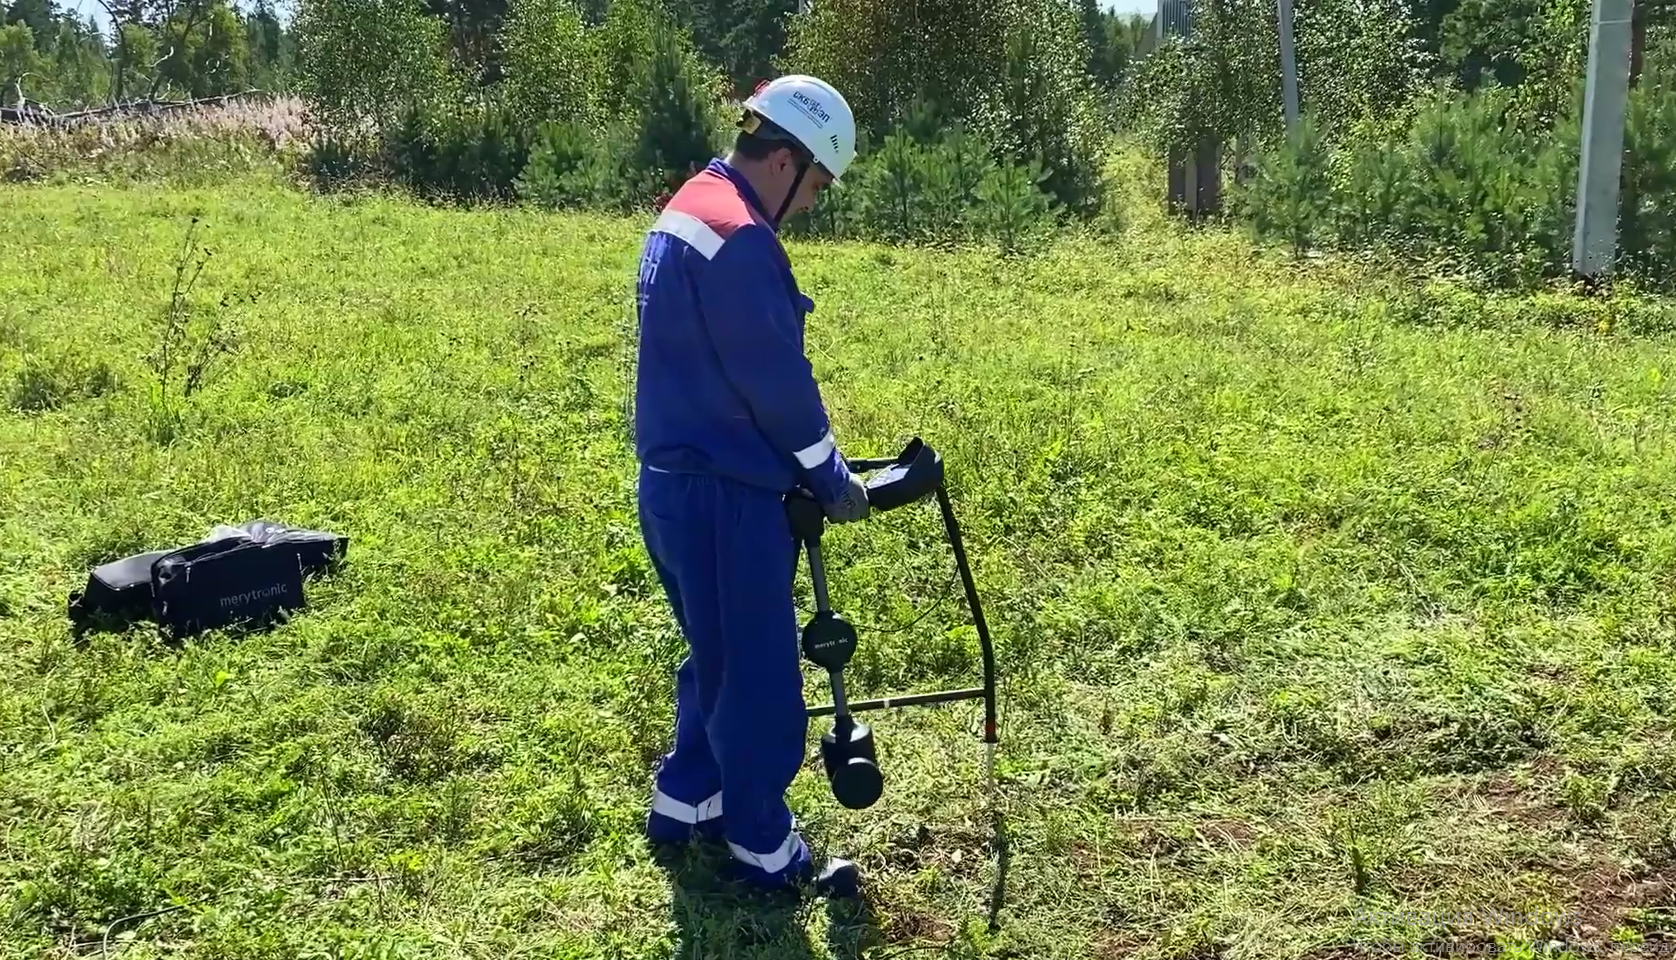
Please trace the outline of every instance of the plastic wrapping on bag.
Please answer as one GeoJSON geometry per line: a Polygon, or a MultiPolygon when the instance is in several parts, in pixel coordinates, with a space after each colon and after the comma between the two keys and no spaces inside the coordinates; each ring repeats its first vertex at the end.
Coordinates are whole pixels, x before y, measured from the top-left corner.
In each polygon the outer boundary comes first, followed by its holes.
{"type": "Polygon", "coordinates": [[[348,538],[334,533],[292,527],[266,520],[256,520],[240,525],[216,524],[203,539],[185,546],[136,554],[93,568],[84,587],[70,594],[66,611],[77,634],[99,627],[120,631],[145,620],[158,623],[174,636],[189,636],[210,629],[237,626],[262,628],[284,619],[307,605],[303,584],[306,578],[332,570],[347,553],[348,538]]]}

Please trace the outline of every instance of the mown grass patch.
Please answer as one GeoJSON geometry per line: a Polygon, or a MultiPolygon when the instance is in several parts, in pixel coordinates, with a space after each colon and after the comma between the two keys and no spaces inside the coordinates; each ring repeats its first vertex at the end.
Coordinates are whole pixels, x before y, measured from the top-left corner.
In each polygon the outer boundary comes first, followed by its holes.
{"type": "MultiPolygon", "coordinates": [[[[836,806],[812,761],[792,799],[817,847],[859,858],[873,887],[866,913],[766,907],[708,883],[699,857],[673,883],[637,840],[651,765],[670,732],[670,671],[682,652],[637,539],[625,402],[640,221],[507,210],[447,211],[373,197],[310,198],[276,189],[143,192],[44,185],[5,190],[0,260],[0,942],[4,958],[97,956],[106,937],[136,958],[852,956],[918,947],[952,956],[1338,957],[1375,955],[1380,940],[1426,943],[1669,937],[1663,885],[1676,869],[1671,748],[1676,551],[1668,339],[1509,311],[1503,324],[1461,322],[1466,292],[1438,319],[1374,281],[1267,259],[1228,234],[1181,235],[1139,217],[1127,242],[1070,240],[1032,260],[856,245],[796,245],[792,256],[813,300],[809,348],[847,451],[869,456],[919,434],[943,451],[1006,684],[999,771],[1008,868],[998,931],[987,927],[997,868],[975,706],[874,716],[888,785],[880,805],[860,815],[836,806]],[[143,631],[71,643],[62,603],[92,564],[260,516],[351,536],[350,564],[309,586],[310,612],[273,633],[166,647],[143,631]],[[1371,924],[1401,909],[1456,917],[1382,933],[1371,924]],[[1556,924],[1462,918],[1492,908],[1556,924]]],[[[851,696],[970,683],[977,654],[933,508],[832,531],[833,602],[863,628],[851,696]]]]}

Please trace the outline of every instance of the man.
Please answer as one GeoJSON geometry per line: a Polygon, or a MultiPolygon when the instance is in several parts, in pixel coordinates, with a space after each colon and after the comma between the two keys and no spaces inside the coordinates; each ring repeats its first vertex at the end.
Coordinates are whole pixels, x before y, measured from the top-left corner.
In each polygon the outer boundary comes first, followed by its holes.
{"type": "Polygon", "coordinates": [[[833,522],[853,522],[867,516],[866,490],[840,454],[803,345],[804,320],[815,304],[800,292],[776,231],[786,217],[810,208],[820,190],[840,177],[855,155],[855,123],[847,103],[831,85],[810,76],[786,76],[760,86],[747,101],[734,149],[686,182],[665,206],[645,242],[638,280],[640,338],[635,414],[641,528],[647,549],[690,650],[677,673],[675,743],[660,765],[646,829],[654,844],[681,843],[698,836],[725,841],[738,876],[780,889],[813,880],[821,893],[854,895],[856,866],[836,859],[817,871],[784,797],[803,759],[807,726],[793,585],[799,555],[784,510],[783,495],[799,485],[814,493],[833,522]]]}

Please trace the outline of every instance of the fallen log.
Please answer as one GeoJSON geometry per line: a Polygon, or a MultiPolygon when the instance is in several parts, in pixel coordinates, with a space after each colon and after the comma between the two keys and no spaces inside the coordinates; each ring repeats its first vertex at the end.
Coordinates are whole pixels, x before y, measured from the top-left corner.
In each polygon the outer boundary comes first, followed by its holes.
{"type": "Polygon", "coordinates": [[[20,125],[67,126],[89,122],[128,119],[134,116],[149,116],[224,104],[237,100],[270,95],[266,90],[249,90],[207,97],[176,101],[156,100],[137,100],[109,106],[63,113],[31,107],[15,108],[0,108],[0,124],[20,125]]]}

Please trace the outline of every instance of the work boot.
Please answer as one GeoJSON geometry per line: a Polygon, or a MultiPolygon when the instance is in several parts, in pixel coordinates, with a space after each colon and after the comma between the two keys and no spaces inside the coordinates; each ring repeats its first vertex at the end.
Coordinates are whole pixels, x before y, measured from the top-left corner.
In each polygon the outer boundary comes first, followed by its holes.
{"type": "Polygon", "coordinates": [[[731,860],[725,869],[730,878],[771,896],[798,898],[809,893],[829,899],[847,899],[860,897],[861,878],[859,868],[854,862],[839,858],[831,858],[818,866],[812,862],[806,862],[801,869],[793,869],[772,877],[766,877],[759,871],[753,870],[736,860],[731,860]]]}
{"type": "Polygon", "coordinates": [[[858,865],[851,861],[840,858],[830,858],[815,876],[813,886],[817,895],[833,899],[852,899],[860,896],[861,877],[858,865]]]}

